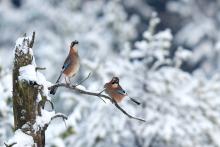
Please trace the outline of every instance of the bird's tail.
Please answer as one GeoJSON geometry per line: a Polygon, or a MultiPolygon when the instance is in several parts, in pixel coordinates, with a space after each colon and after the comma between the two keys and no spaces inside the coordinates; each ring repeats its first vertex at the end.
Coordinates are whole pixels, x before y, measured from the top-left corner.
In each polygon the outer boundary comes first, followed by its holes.
{"type": "MultiPolygon", "coordinates": [[[[56,92],[58,87],[55,87],[50,90],[50,94],[54,95],[56,92]]],[[[59,83],[60,79],[62,75],[63,71],[62,70],[56,82],[56,84],[59,83]]]]}
{"type": "Polygon", "coordinates": [[[138,105],[142,104],[133,98],[129,97],[131,101],[138,105]]]}

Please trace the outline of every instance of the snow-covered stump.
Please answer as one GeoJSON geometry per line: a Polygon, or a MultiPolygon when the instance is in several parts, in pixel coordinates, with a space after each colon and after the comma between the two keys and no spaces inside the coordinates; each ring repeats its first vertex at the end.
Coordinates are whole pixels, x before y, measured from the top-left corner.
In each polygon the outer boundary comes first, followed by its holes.
{"type": "Polygon", "coordinates": [[[16,44],[15,51],[14,63],[13,74],[13,101],[14,121],[14,125],[16,130],[22,127],[26,122],[27,119],[31,122],[35,119],[35,115],[33,113],[36,106],[36,102],[33,98],[37,96],[38,90],[36,86],[30,86],[28,82],[24,80],[22,81],[19,80],[20,72],[19,74],[19,69],[24,66],[26,66],[30,64],[32,64],[33,58],[33,56],[29,53],[31,52],[25,52],[24,53],[25,49],[31,48],[31,47],[27,38],[23,38],[23,39],[20,45],[16,44]]]}
{"type": "Polygon", "coordinates": [[[37,99],[39,91],[42,87],[42,86],[37,84],[34,80],[32,81],[26,80],[21,78],[20,72],[21,68],[26,66],[31,65],[35,66],[34,60],[33,53],[31,48],[33,47],[35,33],[34,32],[31,41],[28,37],[24,36],[24,37],[19,39],[16,43],[15,50],[14,64],[13,71],[13,104],[14,120],[14,124],[15,130],[20,129],[21,129],[27,134],[33,137],[34,141],[37,145],[38,146],[43,146],[44,142],[44,132],[36,132],[33,128],[33,126],[36,121],[36,117],[38,112],[38,104],[37,99]],[[23,127],[26,126],[25,128],[23,127]]]}
{"type": "Polygon", "coordinates": [[[48,82],[47,82],[44,76],[38,70],[43,68],[36,67],[35,61],[32,49],[34,43],[35,33],[33,33],[32,37],[26,37],[26,35],[23,37],[18,39],[16,43],[15,50],[14,64],[13,71],[13,102],[14,122],[14,126],[16,131],[15,133],[18,137],[14,136],[14,139],[9,140],[6,144],[10,145],[15,144],[12,146],[30,146],[45,147],[45,132],[49,124],[54,118],[61,117],[64,119],[68,118],[62,114],[57,114],[53,111],[50,112],[44,109],[44,105],[46,101],[50,102],[53,109],[53,105],[50,101],[50,97],[48,95],[48,86],[52,85],[48,82]],[[26,134],[28,142],[22,141],[21,143],[20,139],[15,139],[22,135],[22,133],[26,134]],[[30,141],[33,140],[33,142],[30,141]]]}

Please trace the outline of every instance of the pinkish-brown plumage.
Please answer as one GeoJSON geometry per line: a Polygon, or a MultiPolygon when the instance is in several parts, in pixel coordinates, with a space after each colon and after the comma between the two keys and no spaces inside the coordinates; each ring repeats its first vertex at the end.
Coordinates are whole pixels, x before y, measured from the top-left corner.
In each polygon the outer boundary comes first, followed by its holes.
{"type": "Polygon", "coordinates": [[[65,67],[63,72],[66,77],[71,77],[73,76],[78,72],[80,65],[79,57],[77,49],[74,45],[73,47],[70,48],[69,54],[65,62],[64,61],[64,65],[66,61],[66,64],[68,64],[66,68],[65,67]]]}
{"type": "Polygon", "coordinates": [[[124,90],[123,90],[119,84],[119,78],[117,77],[113,77],[112,80],[104,85],[105,91],[107,94],[117,102],[118,102],[118,103],[122,101],[125,96],[127,96],[127,95],[124,90]]]}
{"type": "Polygon", "coordinates": [[[104,89],[107,94],[117,102],[119,103],[120,102],[127,96],[131,101],[138,105],[142,104],[136,100],[135,99],[128,96],[127,94],[122,88],[119,83],[119,78],[117,77],[113,77],[111,81],[105,84],[104,87],[106,89],[104,89]]]}
{"type": "MultiPolygon", "coordinates": [[[[78,41],[73,41],[70,46],[70,50],[68,55],[63,65],[62,70],[59,77],[58,78],[56,82],[57,83],[59,83],[59,81],[61,77],[64,73],[65,76],[65,81],[66,79],[66,78],[70,78],[76,74],[78,72],[80,65],[79,57],[78,52],[76,45],[77,43],[78,45],[78,41]]],[[[57,87],[53,89],[50,92],[50,94],[55,94],[57,89],[57,87]]],[[[70,82],[70,79],[69,80],[70,82]]]]}

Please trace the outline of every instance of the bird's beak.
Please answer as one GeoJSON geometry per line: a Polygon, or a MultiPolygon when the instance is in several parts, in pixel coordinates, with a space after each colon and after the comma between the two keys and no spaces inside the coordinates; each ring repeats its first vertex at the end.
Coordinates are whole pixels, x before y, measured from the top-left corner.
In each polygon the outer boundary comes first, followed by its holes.
{"type": "Polygon", "coordinates": [[[75,45],[80,43],[76,40],[72,42],[70,48],[71,46],[71,48],[75,45]]]}

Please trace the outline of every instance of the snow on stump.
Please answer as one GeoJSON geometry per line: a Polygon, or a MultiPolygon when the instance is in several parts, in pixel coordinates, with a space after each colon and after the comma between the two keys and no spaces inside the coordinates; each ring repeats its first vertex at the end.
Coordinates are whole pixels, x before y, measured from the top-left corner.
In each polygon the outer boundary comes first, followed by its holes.
{"type": "MultiPolygon", "coordinates": [[[[16,42],[14,54],[15,54],[14,60],[13,75],[13,102],[14,122],[15,130],[19,130],[21,131],[33,139],[35,146],[40,147],[45,147],[45,132],[50,122],[55,118],[60,117],[64,119],[68,118],[62,114],[55,114],[55,111],[49,112],[43,108],[47,100],[51,105],[53,109],[53,105],[48,94],[48,87],[51,86],[51,83],[47,81],[43,74],[38,71],[38,70],[43,68],[36,67],[35,61],[32,48],[34,43],[35,34],[34,31],[32,37],[26,37],[26,35],[23,37],[18,39],[16,42]],[[49,114],[51,115],[44,115],[49,114]]],[[[19,142],[15,142],[15,146],[19,142]]]]}

